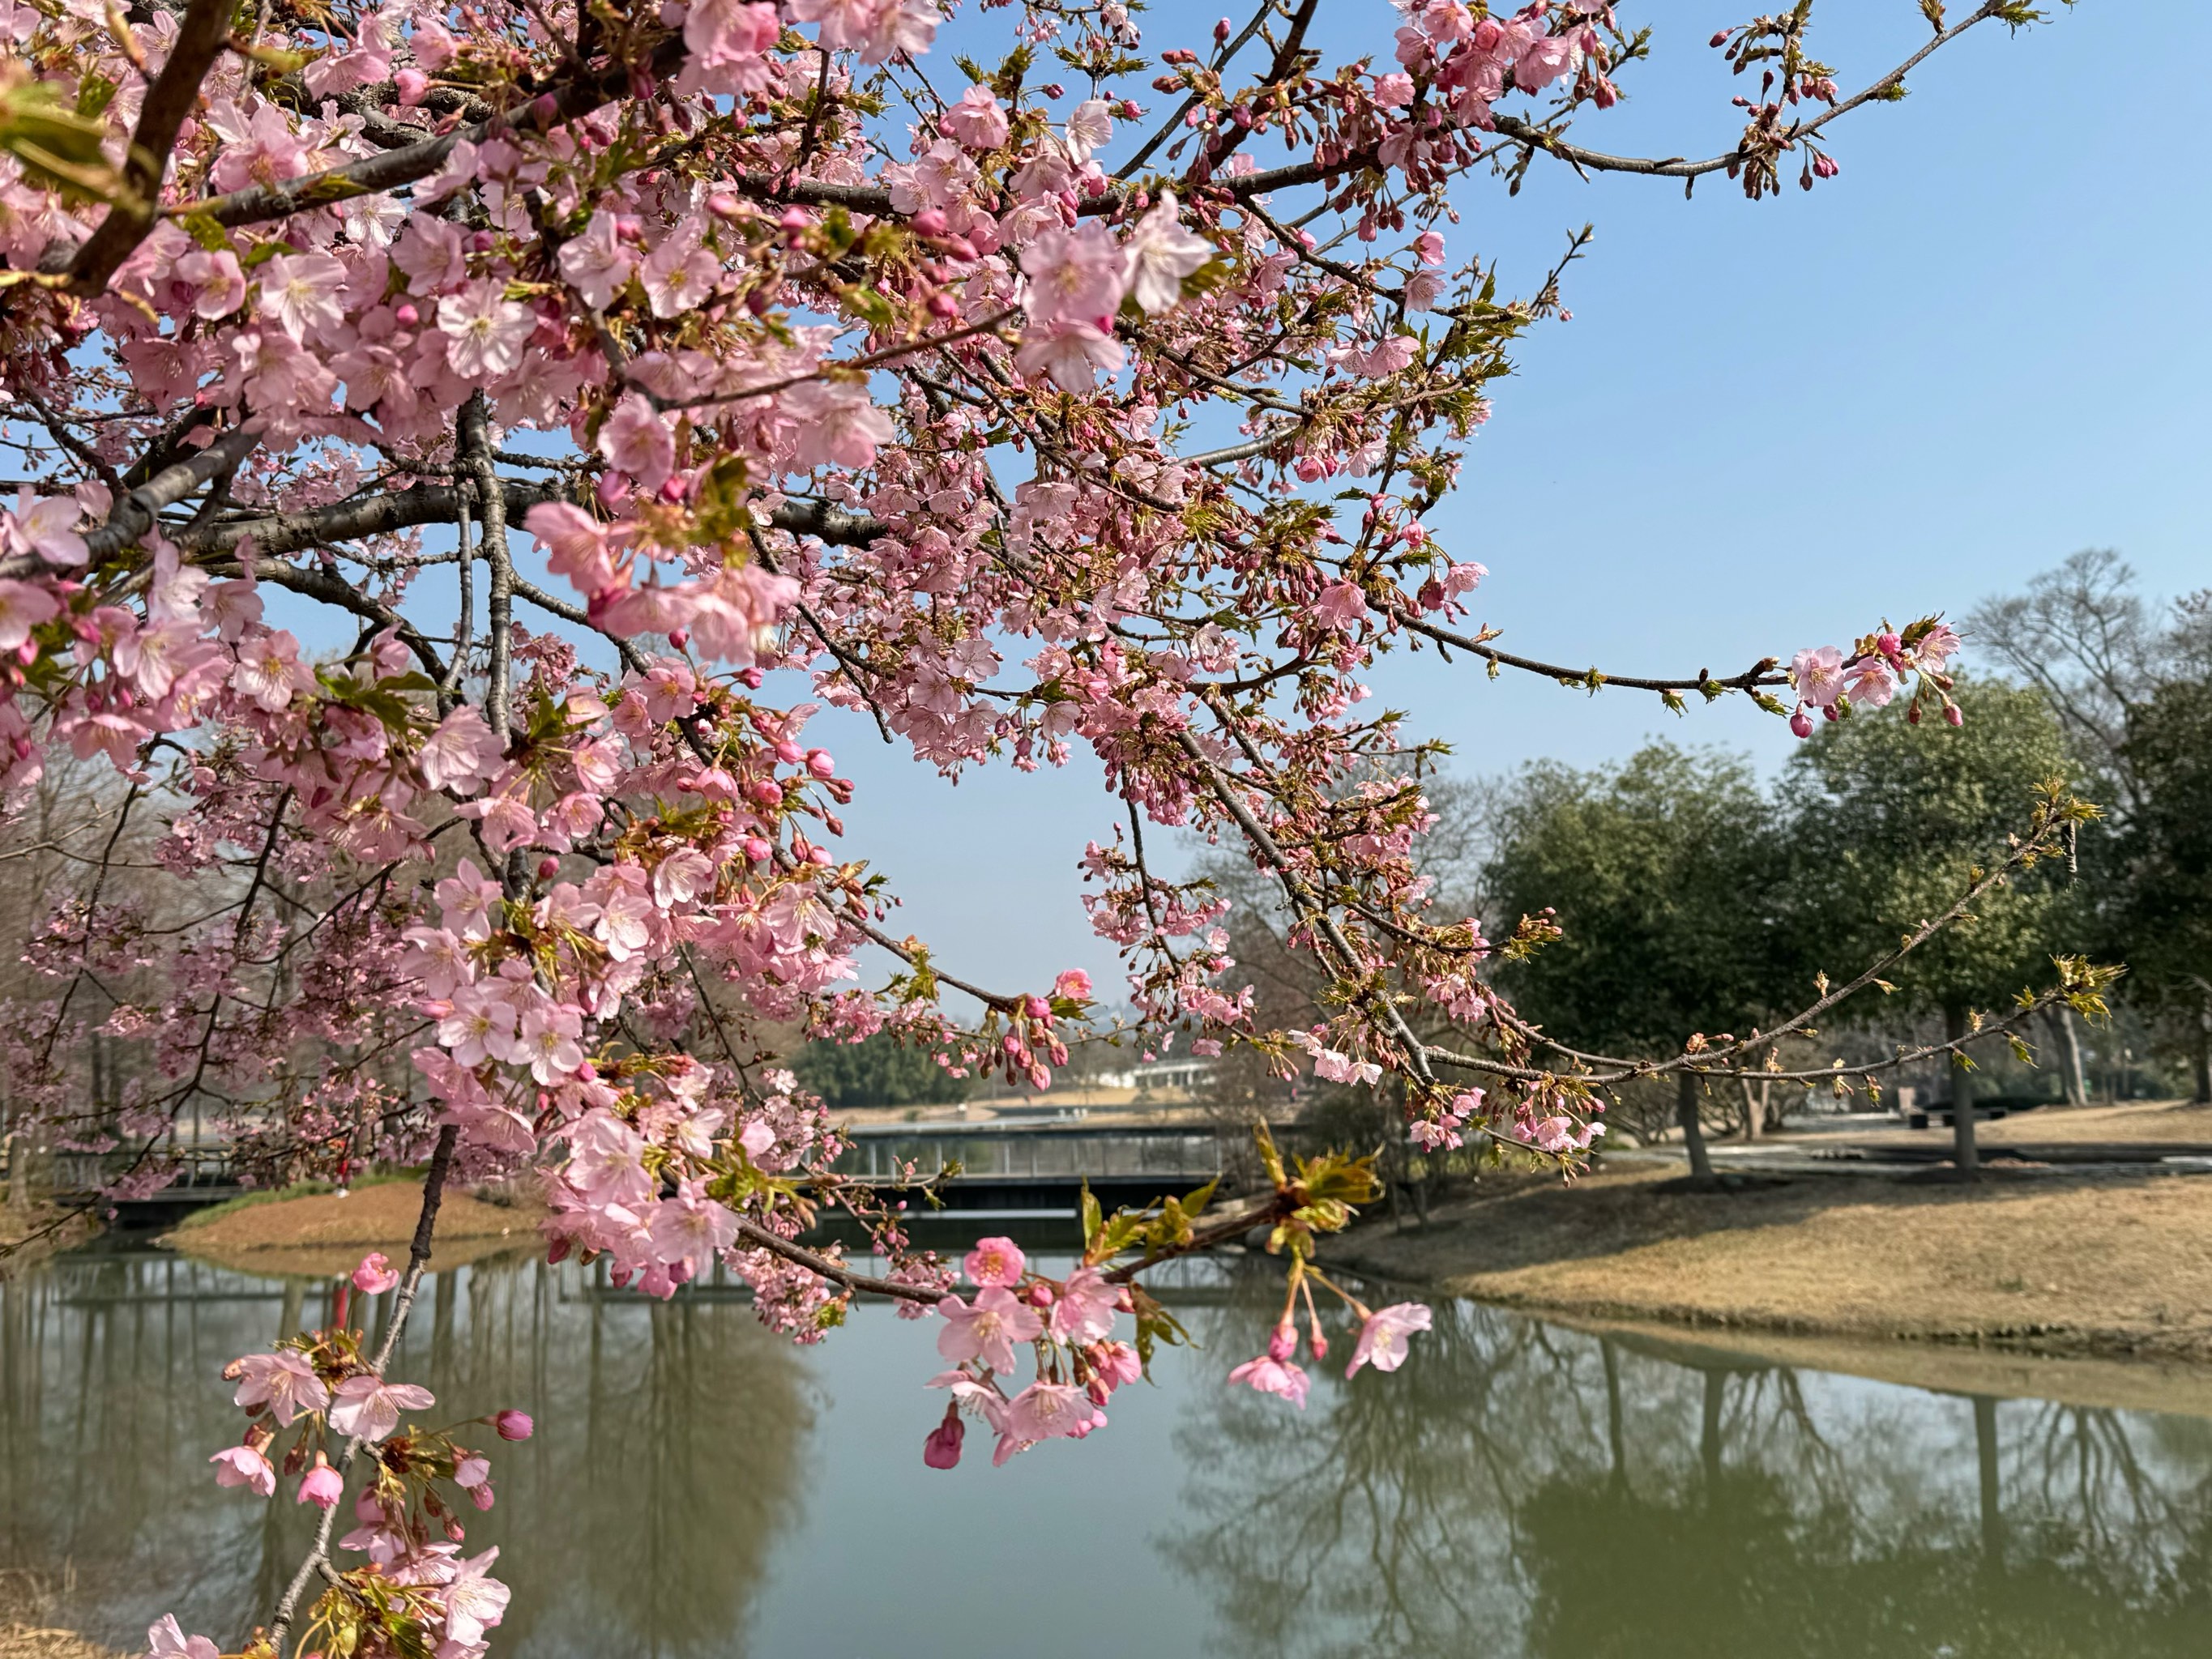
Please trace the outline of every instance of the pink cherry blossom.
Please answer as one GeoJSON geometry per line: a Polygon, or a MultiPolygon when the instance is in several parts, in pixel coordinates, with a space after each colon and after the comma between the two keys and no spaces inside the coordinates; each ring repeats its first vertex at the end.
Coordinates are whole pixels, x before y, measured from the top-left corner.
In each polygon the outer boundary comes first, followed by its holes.
{"type": "Polygon", "coordinates": [[[1296,1364],[1265,1354],[1236,1366],[1229,1374],[1230,1384],[1245,1383],[1261,1392],[1279,1395],[1303,1409],[1311,1382],[1306,1372],[1296,1364]]]}
{"type": "Polygon", "coordinates": [[[73,567],[84,565],[88,556],[87,543],[74,529],[83,510],[74,498],[64,495],[33,496],[25,490],[13,514],[0,513],[0,547],[10,552],[33,556],[53,566],[73,567]]]}
{"type": "Polygon", "coordinates": [[[1835,647],[1801,649],[1792,659],[1789,673],[1802,701],[1814,708],[1830,708],[1844,690],[1843,653],[1835,647]]]}
{"type": "Polygon", "coordinates": [[[148,1648],[144,1659],[220,1659],[219,1651],[212,1639],[202,1635],[185,1636],[173,1614],[166,1614],[147,1630],[148,1648]]]}
{"type": "Polygon", "coordinates": [[[352,1284],[367,1296],[380,1295],[394,1288],[399,1282],[401,1275],[391,1267],[384,1252],[377,1251],[366,1255],[350,1276],[352,1284]]]}
{"type": "Polygon", "coordinates": [[[416,757],[425,783],[433,788],[465,787],[490,775],[499,757],[501,744],[475,708],[465,704],[453,709],[424,742],[416,757]]]}
{"type": "Polygon", "coordinates": [[[387,1382],[374,1375],[362,1374],[346,1378],[335,1390],[329,1413],[331,1426],[340,1434],[378,1442],[395,1432],[404,1412],[426,1410],[436,1403],[431,1391],[416,1385],[387,1382]]]}
{"type": "Polygon", "coordinates": [[[301,1479],[295,1501],[301,1504],[312,1504],[322,1510],[330,1510],[343,1498],[343,1480],[336,1470],[330,1466],[325,1459],[319,1455],[314,1468],[301,1479]]]}
{"type": "Polygon", "coordinates": [[[261,1451],[251,1446],[240,1445],[223,1449],[209,1460],[216,1465],[216,1485],[224,1487],[247,1486],[258,1496],[270,1497],[275,1492],[276,1472],[261,1451]]]}
{"type": "Polygon", "coordinates": [[[1012,1286],[1019,1285],[1027,1263],[1024,1253],[1010,1239],[1000,1236],[981,1238],[963,1259],[963,1269],[969,1281],[980,1286],[1012,1286]]]}
{"type": "Polygon", "coordinates": [[[948,1295],[936,1305],[945,1323],[937,1340],[939,1354],[955,1364],[978,1360],[994,1372],[1007,1373],[1014,1370],[1014,1344],[1032,1341],[1043,1332],[1043,1320],[1031,1309],[1016,1300],[1011,1291],[997,1285],[980,1290],[972,1306],[956,1295],[948,1295]]]}
{"type": "Polygon", "coordinates": [[[487,1575],[501,1553],[495,1546],[479,1555],[457,1563],[450,1577],[444,1582],[440,1598],[445,1609],[447,1638],[453,1642],[468,1645],[483,1640],[487,1629],[500,1624],[512,1595],[507,1586],[487,1575]]]}
{"type": "Polygon", "coordinates": [[[1106,1421],[1083,1389],[1073,1384],[1038,1382],[1031,1384],[1012,1399],[1005,1432],[1022,1443],[1036,1443],[1050,1438],[1066,1437],[1081,1437],[1106,1421]]]}
{"type": "Polygon", "coordinates": [[[0,578],[0,651],[14,651],[25,645],[33,628],[50,621],[60,613],[60,603],[46,589],[21,581],[0,578]]]}
{"type": "Polygon", "coordinates": [[[1006,115],[989,88],[972,84],[939,118],[941,128],[966,147],[977,151],[994,149],[1006,142],[1010,130],[1006,115]]]}
{"type": "Polygon", "coordinates": [[[1431,1311],[1426,1305],[1416,1304],[1395,1304],[1368,1315],[1364,1321],[1346,1375],[1351,1376],[1370,1363],[1376,1370],[1395,1371],[1407,1357],[1409,1335],[1431,1328],[1431,1311]]]}
{"type": "Polygon", "coordinates": [[[1111,1334],[1121,1292],[1095,1267],[1079,1267],[1063,1282],[1048,1311],[1048,1327],[1055,1340],[1073,1345],[1101,1341],[1111,1334]]]}
{"type": "Polygon", "coordinates": [[[225,1373],[240,1380],[234,1403],[250,1409],[268,1407],[279,1425],[289,1425],[299,1414],[325,1411],[330,1401],[329,1390],[304,1357],[289,1351],[249,1355],[234,1362],[225,1373]]]}
{"type": "Polygon", "coordinates": [[[1124,246],[1128,292],[1143,311],[1155,314],[1169,310],[1181,302],[1183,282],[1217,254],[1214,245],[1182,227],[1177,203],[1171,192],[1164,191],[1156,205],[1141,219],[1124,246]]]}
{"type": "Polygon", "coordinates": [[[437,310],[437,328],[447,338],[447,360],[454,373],[465,377],[495,377],[511,374],[521,361],[522,347],[536,324],[529,307],[504,298],[502,285],[486,279],[471,284],[462,293],[441,299],[437,310]]]}

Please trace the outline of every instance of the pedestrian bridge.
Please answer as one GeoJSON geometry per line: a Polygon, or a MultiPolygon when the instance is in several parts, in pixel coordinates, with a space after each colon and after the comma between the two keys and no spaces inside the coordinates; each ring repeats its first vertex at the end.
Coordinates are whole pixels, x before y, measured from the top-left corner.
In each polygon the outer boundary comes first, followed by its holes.
{"type": "Polygon", "coordinates": [[[835,1166],[839,1174],[875,1182],[899,1181],[909,1163],[921,1180],[956,1162],[960,1172],[945,1182],[940,1193],[949,1211],[1042,1217],[1075,1214],[1085,1184],[1109,1212],[1120,1205],[1140,1205],[1202,1186],[1224,1173],[1220,1139],[1212,1129],[1182,1127],[1097,1127],[1046,1124],[896,1123],[850,1126],[842,1131],[853,1144],[835,1166]]]}
{"type": "MultiPolygon", "coordinates": [[[[876,1124],[848,1127],[843,1132],[852,1144],[836,1165],[836,1173],[872,1183],[899,1181],[909,1163],[921,1180],[956,1162],[961,1170],[939,1188],[945,1209],[969,1216],[997,1214],[1041,1219],[1076,1215],[1085,1182],[1106,1211],[1186,1193],[1218,1177],[1224,1170],[1220,1139],[1211,1128],[1139,1126],[1118,1127],[1000,1122],[876,1124]]],[[[188,1212],[242,1194],[223,1148],[207,1146],[184,1149],[184,1171],[178,1180],[144,1198],[112,1204],[117,1220],[125,1226],[171,1225],[188,1212]]],[[[58,1197],[67,1202],[109,1209],[99,1190],[124,1173],[128,1161],[118,1154],[64,1154],[52,1164],[58,1197]]]]}

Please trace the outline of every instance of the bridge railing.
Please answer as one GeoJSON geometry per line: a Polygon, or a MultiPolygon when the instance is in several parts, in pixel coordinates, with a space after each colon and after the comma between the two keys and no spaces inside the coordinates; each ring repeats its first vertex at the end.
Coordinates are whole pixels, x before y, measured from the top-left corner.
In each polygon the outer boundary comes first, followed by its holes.
{"type": "Polygon", "coordinates": [[[837,1172],[860,1179],[894,1180],[909,1161],[924,1178],[953,1160],[961,1164],[961,1179],[1127,1180],[1158,1176],[1165,1192],[1180,1183],[1201,1184],[1221,1173],[1224,1166],[1218,1139],[1211,1130],[1024,1128],[994,1132],[975,1126],[900,1125],[863,1127],[846,1131],[854,1143],[836,1164],[837,1172]]]}

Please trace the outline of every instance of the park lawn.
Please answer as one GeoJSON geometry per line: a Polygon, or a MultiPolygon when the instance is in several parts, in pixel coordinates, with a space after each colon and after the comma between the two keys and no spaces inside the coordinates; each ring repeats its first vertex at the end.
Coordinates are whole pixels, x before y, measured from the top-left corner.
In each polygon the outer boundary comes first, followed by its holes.
{"type": "Polygon", "coordinates": [[[1425,1230],[1376,1223],[1326,1247],[1325,1260],[1451,1294],[1590,1319],[1643,1321],[1718,1329],[1974,1345],[2039,1353],[2212,1362],[2212,1176],[2100,1170],[2061,1173],[1995,1170],[1978,1186],[1820,1176],[1718,1193],[1681,1190],[1662,1167],[1588,1176],[1571,1188],[1547,1177],[1495,1177],[1478,1194],[1436,1209],[1425,1230]]]}
{"type": "MultiPolygon", "coordinates": [[[[243,1272],[325,1277],[349,1273],[368,1250],[382,1250],[396,1267],[405,1259],[422,1197],[419,1177],[362,1186],[343,1195],[328,1193],[242,1205],[179,1228],[163,1241],[187,1255],[243,1272]]],[[[430,1266],[438,1270],[506,1250],[541,1244],[537,1224],[544,1212],[532,1204],[494,1203],[453,1190],[441,1201],[430,1266]]]]}

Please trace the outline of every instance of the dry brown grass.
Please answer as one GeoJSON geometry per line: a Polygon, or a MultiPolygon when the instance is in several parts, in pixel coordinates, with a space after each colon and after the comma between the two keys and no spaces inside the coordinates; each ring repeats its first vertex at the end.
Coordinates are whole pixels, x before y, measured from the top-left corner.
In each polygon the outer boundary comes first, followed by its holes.
{"type": "Polygon", "coordinates": [[[52,1577],[23,1569],[0,1569],[0,1659],[115,1659],[109,1650],[70,1630],[49,1624],[59,1591],[52,1577]]]}
{"type": "Polygon", "coordinates": [[[1426,1231],[1365,1229],[1329,1249],[1334,1261],[1486,1300],[1600,1319],[1650,1320],[1741,1330],[1978,1344],[2039,1352],[2212,1362],[2212,1177],[2095,1171],[2063,1175],[1996,1172],[1976,1187],[1820,1176],[1723,1193],[1687,1192],[1651,1173],[1600,1175],[1568,1189],[1549,1182],[1498,1182],[1483,1195],[1438,1210],[1426,1231]]]}
{"type": "MultiPolygon", "coordinates": [[[[167,1242],[196,1258],[250,1273],[331,1276],[349,1273],[368,1250],[381,1249],[397,1264],[404,1258],[422,1199],[420,1182],[390,1182],[356,1189],[346,1196],[322,1194],[261,1204],[236,1210],[171,1234],[167,1242]]],[[[462,1193],[450,1193],[441,1205],[431,1267],[441,1269],[537,1242],[541,1210],[533,1206],[491,1204],[462,1193]]]]}

